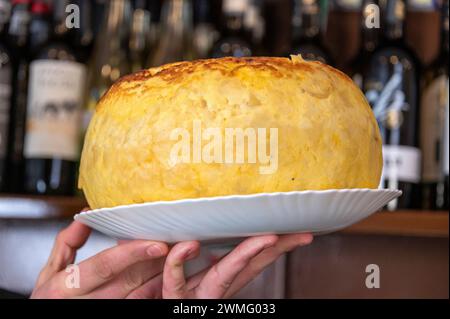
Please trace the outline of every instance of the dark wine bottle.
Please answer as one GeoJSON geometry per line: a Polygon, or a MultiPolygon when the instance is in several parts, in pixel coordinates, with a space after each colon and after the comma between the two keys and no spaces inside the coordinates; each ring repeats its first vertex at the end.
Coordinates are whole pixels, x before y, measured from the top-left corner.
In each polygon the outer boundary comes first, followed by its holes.
{"type": "Polygon", "coordinates": [[[403,191],[403,195],[397,200],[391,202],[388,207],[391,210],[417,207],[417,200],[418,184],[420,180],[421,154],[418,144],[418,103],[419,99],[418,76],[419,63],[414,54],[404,42],[403,38],[404,32],[405,0],[386,0],[381,8],[382,17],[381,25],[383,37],[381,45],[374,51],[368,61],[367,70],[364,76],[364,89],[366,97],[372,107],[380,129],[383,141],[384,166],[381,186],[392,189],[399,189],[403,191]]]}
{"type": "MultiPolygon", "coordinates": [[[[93,4],[92,0],[73,0],[69,3],[76,5],[79,9],[80,16],[79,23],[79,27],[72,28],[69,33],[71,33],[69,37],[73,47],[77,53],[77,58],[83,63],[88,63],[93,49],[94,39],[94,25],[93,21],[94,17],[93,4]]],[[[63,15],[64,20],[67,15],[63,15]]],[[[61,1],[61,3],[65,3],[65,1],[61,1]]]]}
{"type": "MultiPolygon", "coordinates": [[[[31,23],[31,35],[39,30],[40,36],[50,27],[51,35],[44,45],[33,44],[37,48],[30,63],[28,93],[26,128],[24,149],[25,165],[25,192],[35,194],[72,195],[75,188],[76,162],[79,156],[80,119],[86,73],[85,66],[78,62],[68,37],[69,33],[65,20],[52,22],[49,18],[51,13],[45,1],[33,1],[32,13],[36,15],[35,24],[31,23]]],[[[64,10],[66,6],[57,6],[64,10]]]]}
{"type": "Polygon", "coordinates": [[[218,33],[213,22],[213,18],[211,5],[210,0],[193,0],[194,10],[194,25],[193,40],[195,52],[197,58],[207,58],[216,39],[217,41],[218,33]]]}
{"type": "Polygon", "coordinates": [[[449,17],[448,0],[446,0],[442,8],[441,45],[440,55],[427,69],[424,73],[422,90],[421,107],[421,126],[420,143],[423,156],[422,171],[422,181],[421,185],[422,195],[422,208],[430,210],[439,210],[448,209],[449,143],[448,137],[449,97],[449,76],[448,69],[449,39],[449,17]]]}
{"type": "Polygon", "coordinates": [[[23,176],[24,168],[23,149],[25,125],[25,121],[27,97],[28,73],[29,49],[29,29],[31,18],[30,8],[31,0],[14,0],[12,3],[12,9],[7,38],[12,55],[13,63],[13,92],[12,105],[10,114],[9,143],[8,157],[9,161],[8,176],[8,191],[18,193],[23,192],[23,176]]]}
{"type": "Polygon", "coordinates": [[[150,49],[151,41],[151,13],[146,8],[144,1],[134,1],[132,20],[132,25],[129,40],[129,58],[132,72],[136,72],[145,68],[146,60],[150,49]]]}
{"type": "Polygon", "coordinates": [[[301,54],[305,60],[316,60],[324,63],[331,64],[330,56],[327,49],[324,46],[322,42],[320,16],[320,6],[318,0],[293,0],[292,33],[292,37],[293,35],[291,54],[301,54]]]}
{"type": "Polygon", "coordinates": [[[377,14],[377,0],[362,0],[361,17],[361,44],[360,49],[355,59],[352,60],[349,64],[348,72],[350,77],[352,78],[356,85],[362,89],[363,85],[363,76],[369,59],[379,44],[379,28],[375,25],[371,19],[371,17],[377,14]]]}
{"type": "Polygon", "coordinates": [[[250,5],[248,0],[237,1],[233,0],[223,0],[222,7],[223,20],[221,24],[220,37],[213,46],[210,56],[217,58],[230,56],[237,57],[248,57],[253,55],[254,51],[252,40],[252,34],[245,28],[245,14],[250,5]]]}
{"type": "Polygon", "coordinates": [[[130,73],[131,69],[127,52],[129,28],[127,23],[130,19],[131,13],[131,6],[129,0],[112,0],[107,2],[105,10],[103,13],[103,23],[96,39],[92,56],[92,64],[90,69],[91,77],[89,83],[88,101],[86,109],[86,125],[89,121],[97,103],[109,87],[117,80],[126,74],[130,73]]]}
{"type": "Polygon", "coordinates": [[[7,29],[11,12],[11,6],[9,1],[0,0],[0,189],[1,191],[5,190],[6,178],[6,168],[7,160],[8,142],[9,126],[11,102],[12,84],[12,68],[11,54],[6,41],[7,29]]]}
{"type": "Polygon", "coordinates": [[[148,61],[147,65],[153,67],[162,65],[168,63],[194,59],[195,55],[192,41],[193,39],[193,20],[192,3],[188,0],[167,0],[163,3],[161,15],[161,25],[158,39],[148,61]]]}

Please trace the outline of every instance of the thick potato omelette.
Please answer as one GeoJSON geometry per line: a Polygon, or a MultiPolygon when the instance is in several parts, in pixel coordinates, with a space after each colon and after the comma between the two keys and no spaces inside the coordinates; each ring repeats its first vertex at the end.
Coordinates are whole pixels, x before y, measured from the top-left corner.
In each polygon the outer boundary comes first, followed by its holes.
{"type": "MultiPolygon", "coordinates": [[[[254,193],[353,188],[377,188],[382,170],[382,150],[380,133],[372,111],[360,89],[343,73],[319,62],[307,62],[299,56],[289,58],[226,58],[174,63],[146,70],[124,77],[114,84],[98,103],[85,138],[80,167],[79,183],[92,209],[155,201],[254,193]],[[174,129],[189,132],[190,146],[195,147],[195,123],[200,123],[203,130],[214,127],[222,132],[227,128],[255,129],[267,129],[266,148],[270,147],[269,134],[271,128],[277,130],[276,148],[277,164],[273,171],[261,173],[261,164],[246,152],[244,162],[220,162],[221,156],[216,161],[192,160],[196,149],[190,149],[190,161],[174,163],[170,161],[177,141],[173,137],[174,129]]],[[[224,145],[220,153],[227,151],[224,145]]],[[[203,147],[209,140],[203,140],[203,147]]]]}

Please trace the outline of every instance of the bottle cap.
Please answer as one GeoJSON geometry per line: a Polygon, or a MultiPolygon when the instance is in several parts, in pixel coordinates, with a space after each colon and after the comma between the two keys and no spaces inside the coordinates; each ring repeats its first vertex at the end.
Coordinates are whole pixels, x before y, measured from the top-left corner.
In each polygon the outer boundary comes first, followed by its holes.
{"type": "Polygon", "coordinates": [[[34,3],[33,1],[31,8],[31,12],[34,14],[47,14],[51,11],[50,8],[49,4],[44,1],[35,1],[34,3]]]}

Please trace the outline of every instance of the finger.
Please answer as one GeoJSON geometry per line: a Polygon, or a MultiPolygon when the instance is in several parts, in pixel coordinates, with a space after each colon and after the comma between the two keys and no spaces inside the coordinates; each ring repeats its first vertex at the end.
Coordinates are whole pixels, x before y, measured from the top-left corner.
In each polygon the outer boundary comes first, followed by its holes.
{"type": "MultiPolygon", "coordinates": [[[[307,234],[295,234],[291,235],[281,235],[275,246],[268,248],[263,251],[252,260],[247,268],[252,268],[255,272],[262,271],[265,267],[276,259],[283,254],[292,250],[297,247],[309,244],[312,240],[312,235],[310,236],[307,234]],[[267,256],[273,256],[273,259],[268,259],[267,256]]],[[[201,280],[210,268],[204,269],[193,275],[189,278],[187,286],[188,290],[197,287],[201,280]]],[[[241,272],[235,280],[236,282],[243,275],[241,272]]],[[[249,271],[246,268],[245,272],[249,271]]],[[[234,286],[234,283],[231,285],[234,286]]]]}
{"type": "Polygon", "coordinates": [[[163,274],[161,272],[160,274],[154,277],[145,283],[145,284],[131,292],[126,298],[127,299],[161,299],[162,297],[163,274]]]}
{"type": "Polygon", "coordinates": [[[228,298],[232,297],[235,293],[241,289],[257,276],[268,266],[277,260],[282,255],[296,248],[296,247],[308,245],[312,242],[313,238],[312,234],[295,234],[291,235],[284,235],[280,237],[276,245],[263,251],[254,258],[249,264],[236,278],[226,293],[224,297],[228,298]]]}
{"type": "Polygon", "coordinates": [[[138,240],[114,247],[104,251],[86,260],[79,264],[80,283],[80,287],[76,289],[67,289],[64,285],[67,273],[61,271],[55,279],[58,287],[64,287],[62,293],[68,297],[78,295],[87,294],[104,284],[112,280],[129,267],[135,264],[143,261],[155,259],[167,254],[168,250],[167,245],[163,243],[150,241],[138,240]]]}
{"type": "Polygon", "coordinates": [[[48,260],[41,273],[38,279],[37,286],[38,286],[47,281],[52,276],[74,262],[76,255],[76,251],[83,246],[89,237],[91,229],[80,222],[74,221],[66,228],[59,233],[56,238],[55,243],[48,260]]]}
{"type": "Polygon", "coordinates": [[[175,299],[184,298],[186,297],[186,284],[184,272],[184,263],[189,260],[199,255],[200,250],[200,246],[199,242],[193,241],[182,242],[175,245],[171,250],[167,257],[163,272],[163,298],[175,299]]]}
{"type": "Polygon", "coordinates": [[[249,263],[255,256],[265,249],[274,246],[278,239],[277,235],[268,235],[249,238],[244,241],[240,244],[231,252],[211,268],[206,274],[199,284],[195,289],[195,296],[199,298],[222,298],[226,292],[230,287],[236,277],[249,263]]]}
{"type": "MultiPolygon", "coordinates": [[[[113,299],[122,299],[128,296],[129,294],[143,286],[153,278],[161,274],[164,266],[165,258],[158,258],[158,259],[136,263],[136,264],[129,267],[115,278],[109,282],[91,292],[87,297],[94,299],[100,298],[113,299]]],[[[161,290],[159,294],[161,295],[161,290]]]]}

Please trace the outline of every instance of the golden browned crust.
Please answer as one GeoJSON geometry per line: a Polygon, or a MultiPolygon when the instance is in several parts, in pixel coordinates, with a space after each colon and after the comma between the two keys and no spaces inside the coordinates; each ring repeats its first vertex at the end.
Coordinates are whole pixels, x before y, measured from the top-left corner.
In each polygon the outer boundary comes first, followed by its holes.
{"type": "Polygon", "coordinates": [[[121,85],[125,83],[130,87],[134,88],[138,88],[147,80],[158,78],[169,84],[182,82],[186,76],[198,72],[219,71],[224,76],[234,77],[239,70],[245,68],[251,70],[268,71],[271,76],[279,78],[284,77],[290,77],[297,72],[310,73],[314,72],[314,65],[324,69],[328,72],[335,74],[338,78],[352,83],[352,81],[347,75],[340,71],[318,61],[306,63],[299,63],[303,61],[294,55],[291,59],[279,57],[246,57],[242,58],[228,57],[216,59],[205,59],[172,63],[161,66],[139,71],[122,77],[113,85],[107,93],[112,93],[116,90],[120,90],[121,85]]]}

